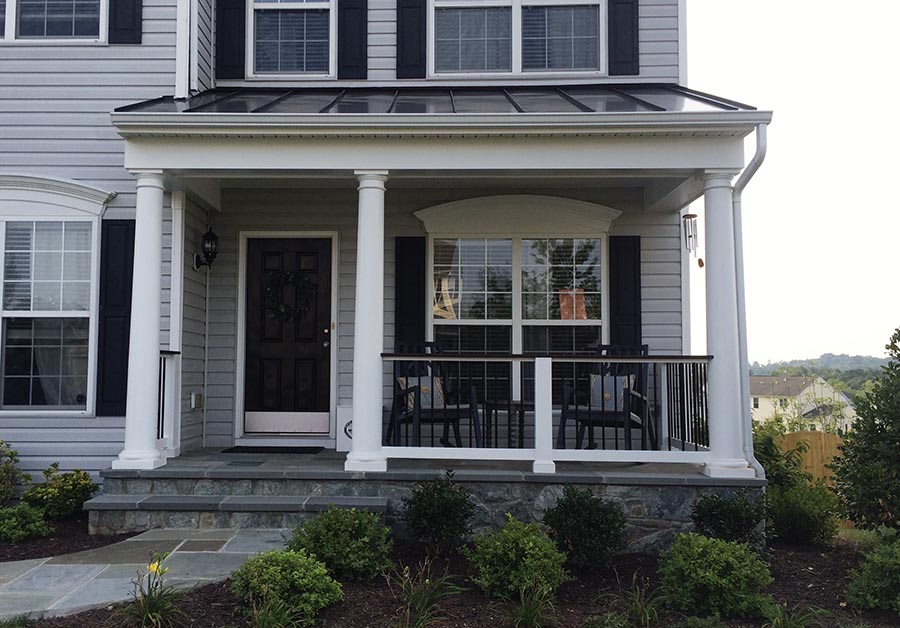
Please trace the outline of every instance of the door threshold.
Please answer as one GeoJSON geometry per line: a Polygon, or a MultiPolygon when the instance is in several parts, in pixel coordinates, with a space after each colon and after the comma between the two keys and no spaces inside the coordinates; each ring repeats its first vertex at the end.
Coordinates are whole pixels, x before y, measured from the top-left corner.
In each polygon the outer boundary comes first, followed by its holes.
{"type": "Polygon", "coordinates": [[[246,434],[234,440],[234,446],[273,447],[322,447],[325,449],[335,449],[335,439],[328,437],[310,437],[261,435],[257,436],[250,434],[246,434]]]}

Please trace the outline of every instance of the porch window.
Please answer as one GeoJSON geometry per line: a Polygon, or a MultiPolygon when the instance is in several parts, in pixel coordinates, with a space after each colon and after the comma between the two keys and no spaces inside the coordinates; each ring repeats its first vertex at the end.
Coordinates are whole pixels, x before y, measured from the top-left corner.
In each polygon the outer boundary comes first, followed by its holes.
{"type": "Polygon", "coordinates": [[[95,225],[93,221],[76,220],[16,221],[1,223],[4,258],[2,270],[2,409],[87,410],[90,339],[92,322],[95,225]]]}
{"type": "MultiPolygon", "coordinates": [[[[75,38],[98,39],[100,34],[101,0],[18,0],[17,31],[15,36],[22,39],[41,38],[75,38]]],[[[0,25],[4,25],[2,20],[0,25]]]]}
{"type": "Polygon", "coordinates": [[[331,75],[331,47],[334,25],[332,1],[324,0],[297,1],[255,0],[250,3],[253,39],[252,44],[253,66],[255,74],[304,74],[331,75]]]}
{"type": "Polygon", "coordinates": [[[605,3],[594,0],[545,0],[535,3],[526,3],[521,0],[495,0],[483,3],[466,0],[431,0],[432,74],[474,73],[520,73],[573,71],[601,73],[604,69],[605,3]]]}

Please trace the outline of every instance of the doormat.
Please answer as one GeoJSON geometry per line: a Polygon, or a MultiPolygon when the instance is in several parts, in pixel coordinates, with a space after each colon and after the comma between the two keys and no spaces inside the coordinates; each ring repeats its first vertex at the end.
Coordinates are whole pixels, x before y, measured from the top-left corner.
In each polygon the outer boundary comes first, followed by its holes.
{"type": "Polygon", "coordinates": [[[278,446],[274,447],[256,446],[236,446],[224,450],[220,453],[255,453],[278,454],[317,454],[323,451],[323,447],[312,446],[306,447],[296,447],[278,446]]]}

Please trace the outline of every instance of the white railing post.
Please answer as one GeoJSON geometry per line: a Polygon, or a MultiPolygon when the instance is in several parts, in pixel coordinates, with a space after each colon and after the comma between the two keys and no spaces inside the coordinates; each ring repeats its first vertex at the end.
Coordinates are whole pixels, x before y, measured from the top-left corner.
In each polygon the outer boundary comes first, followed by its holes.
{"type": "Polygon", "coordinates": [[[668,448],[669,430],[669,389],[668,364],[657,364],[658,371],[657,371],[660,382],[659,391],[660,389],[660,430],[659,434],[660,440],[660,449],[668,448]]]}
{"type": "Polygon", "coordinates": [[[535,454],[533,465],[533,473],[551,474],[555,473],[555,463],[553,457],[553,437],[552,430],[553,426],[552,411],[552,358],[535,358],[535,454]]]}

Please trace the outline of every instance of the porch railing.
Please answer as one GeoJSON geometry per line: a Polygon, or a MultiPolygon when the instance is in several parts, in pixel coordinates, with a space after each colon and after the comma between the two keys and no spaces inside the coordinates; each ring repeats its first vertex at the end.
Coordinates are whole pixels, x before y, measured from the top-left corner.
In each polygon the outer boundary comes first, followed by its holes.
{"type": "Polygon", "coordinates": [[[711,356],[608,356],[556,355],[542,356],[437,353],[433,354],[383,354],[392,374],[389,410],[385,414],[383,434],[386,456],[392,458],[478,459],[552,461],[640,461],[704,462],[708,447],[707,367],[711,356]]]}

